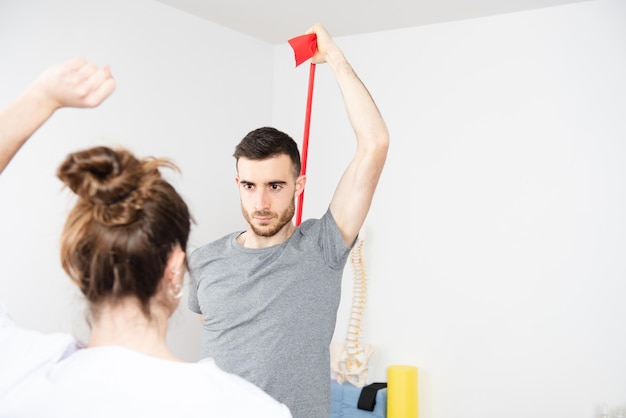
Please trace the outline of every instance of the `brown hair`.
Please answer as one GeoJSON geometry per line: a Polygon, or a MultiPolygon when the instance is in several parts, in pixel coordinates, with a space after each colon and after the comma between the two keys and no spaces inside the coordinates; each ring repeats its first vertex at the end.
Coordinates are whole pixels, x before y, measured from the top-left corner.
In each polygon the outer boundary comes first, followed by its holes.
{"type": "Polygon", "coordinates": [[[150,317],[150,300],[157,292],[171,251],[178,245],[185,251],[190,230],[191,218],[187,205],[173,187],[160,176],[159,167],[166,167],[178,170],[173,163],[165,159],[148,158],[140,160],[124,149],[113,150],[107,147],[96,147],[70,154],[57,170],[57,177],[78,196],[78,200],[68,216],[62,235],[61,256],[63,268],[80,289],[93,308],[105,300],[114,302],[125,296],[135,296],[140,302],[144,313],[150,317]]]}
{"type": "Polygon", "coordinates": [[[271,127],[262,127],[249,132],[236,147],[233,155],[237,163],[240,157],[246,158],[252,160],[262,160],[284,154],[290,157],[293,167],[294,178],[299,177],[301,170],[301,162],[300,155],[297,144],[289,135],[281,131],[271,127]]]}

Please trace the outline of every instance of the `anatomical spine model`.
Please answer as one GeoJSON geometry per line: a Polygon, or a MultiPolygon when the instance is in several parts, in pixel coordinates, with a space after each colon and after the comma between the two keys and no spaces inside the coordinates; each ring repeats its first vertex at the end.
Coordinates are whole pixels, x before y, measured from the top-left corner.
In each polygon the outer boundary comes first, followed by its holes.
{"type": "Polygon", "coordinates": [[[370,345],[362,345],[360,341],[365,307],[367,296],[367,280],[366,271],[363,261],[363,232],[362,230],[357,241],[350,254],[350,260],[353,277],[353,297],[345,343],[332,341],[330,346],[331,356],[331,368],[335,375],[337,382],[341,384],[346,381],[357,387],[363,387],[366,381],[369,358],[373,350],[370,345]]]}

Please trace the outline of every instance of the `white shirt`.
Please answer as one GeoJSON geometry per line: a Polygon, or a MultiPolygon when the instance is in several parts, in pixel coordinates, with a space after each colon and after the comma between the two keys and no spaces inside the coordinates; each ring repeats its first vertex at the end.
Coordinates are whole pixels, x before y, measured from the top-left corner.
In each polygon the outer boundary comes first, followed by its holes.
{"type": "Polygon", "coordinates": [[[226,373],[217,367],[211,358],[195,363],[182,363],[156,358],[118,346],[87,348],[69,334],[46,334],[19,328],[0,306],[0,417],[62,417],[66,418],[111,417],[125,417],[176,418],[180,417],[261,418],[290,418],[291,414],[286,406],[276,401],[256,386],[233,374],[226,373]]]}

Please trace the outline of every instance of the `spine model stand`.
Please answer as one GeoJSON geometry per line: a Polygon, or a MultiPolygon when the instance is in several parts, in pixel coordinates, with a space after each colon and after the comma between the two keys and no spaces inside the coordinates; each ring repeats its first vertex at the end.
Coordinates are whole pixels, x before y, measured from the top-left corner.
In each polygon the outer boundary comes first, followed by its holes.
{"type": "Polygon", "coordinates": [[[337,382],[341,384],[346,381],[357,387],[363,387],[366,381],[369,358],[373,350],[370,345],[362,345],[360,341],[365,307],[367,296],[367,278],[362,251],[364,241],[362,231],[357,242],[351,252],[350,256],[353,278],[353,292],[352,303],[345,344],[338,342],[331,342],[331,368],[335,375],[337,382]]]}

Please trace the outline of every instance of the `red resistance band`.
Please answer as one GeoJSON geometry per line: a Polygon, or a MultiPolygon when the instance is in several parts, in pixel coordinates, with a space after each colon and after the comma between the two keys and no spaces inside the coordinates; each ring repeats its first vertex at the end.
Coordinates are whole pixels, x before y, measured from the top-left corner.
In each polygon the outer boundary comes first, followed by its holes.
{"type": "MultiPolygon", "coordinates": [[[[295,53],[296,67],[315,55],[317,49],[316,34],[307,34],[293,38],[288,41],[295,53]]],[[[309,78],[304,131],[301,160],[301,175],[305,175],[306,173],[311,113],[315,68],[315,64],[311,62],[310,67],[309,78]]],[[[296,226],[300,225],[302,218],[302,213],[304,197],[304,190],[299,196],[296,217],[296,226]]]]}

